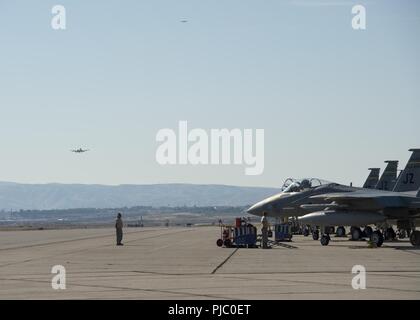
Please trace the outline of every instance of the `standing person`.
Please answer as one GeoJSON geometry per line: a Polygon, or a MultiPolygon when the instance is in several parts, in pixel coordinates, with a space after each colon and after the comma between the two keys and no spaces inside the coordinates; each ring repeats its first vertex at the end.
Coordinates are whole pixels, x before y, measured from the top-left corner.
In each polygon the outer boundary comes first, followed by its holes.
{"type": "Polygon", "coordinates": [[[262,234],[262,248],[264,249],[268,249],[268,224],[267,213],[265,212],[263,212],[263,215],[261,219],[262,230],[261,228],[262,234]]]}
{"type": "Polygon", "coordinates": [[[123,236],[123,222],[121,218],[122,217],[121,213],[118,213],[115,225],[116,231],[117,245],[119,246],[124,245],[121,243],[123,236]]]}

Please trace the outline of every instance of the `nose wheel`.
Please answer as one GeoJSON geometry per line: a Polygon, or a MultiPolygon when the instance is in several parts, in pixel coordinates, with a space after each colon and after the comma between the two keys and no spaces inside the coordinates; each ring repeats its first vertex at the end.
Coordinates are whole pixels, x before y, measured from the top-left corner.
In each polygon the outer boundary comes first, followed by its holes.
{"type": "Polygon", "coordinates": [[[384,241],[384,238],[381,232],[380,231],[376,231],[371,234],[370,241],[378,247],[381,247],[384,241]]]}
{"type": "Polygon", "coordinates": [[[323,234],[320,241],[321,243],[321,245],[326,246],[329,244],[330,240],[330,236],[328,234],[324,234],[324,236],[323,234]]]}

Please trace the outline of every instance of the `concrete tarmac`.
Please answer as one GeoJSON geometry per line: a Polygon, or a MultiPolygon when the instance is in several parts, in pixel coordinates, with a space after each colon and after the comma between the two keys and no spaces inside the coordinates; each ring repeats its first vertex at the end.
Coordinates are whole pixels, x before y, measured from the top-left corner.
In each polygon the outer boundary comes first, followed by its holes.
{"type": "Polygon", "coordinates": [[[333,237],[329,246],[324,247],[310,237],[295,236],[292,241],[268,250],[254,249],[220,248],[215,245],[221,230],[217,227],[196,227],[190,228],[124,228],[124,246],[115,246],[115,229],[42,230],[38,231],[0,231],[0,299],[222,299],[420,299],[420,250],[412,247],[407,240],[385,243],[382,248],[368,248],[365,241],[352,242],[346,239],[333,237]],[[366,290],[356,290],[351,287],[353,265],[363,265],[366,269],[366,290]],[[54,276],[51,272],[53,265],[63,265],[66,270],[66,290],[53,290],[51,283],[54,276]]]}

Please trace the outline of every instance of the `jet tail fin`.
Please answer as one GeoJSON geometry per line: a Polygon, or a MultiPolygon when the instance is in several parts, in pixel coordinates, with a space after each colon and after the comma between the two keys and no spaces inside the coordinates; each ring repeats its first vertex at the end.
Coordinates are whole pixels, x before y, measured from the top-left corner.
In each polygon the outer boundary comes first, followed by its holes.
{"type": "Polygon", "coordinates": [[[397,181],[398,161],[386,161],[384,162],[388,164],[387,165],[383,173],[376,186],[375,185],[375,189],[384,190],[393,190],[394,187],[397,181]]]}
{"type": "Polygon", "coordinates": [[[380,168],[369,168],[370,172],[369,176],[368,177],[363,186],[363,188],[367,188],[371,189],[375,188],[379,180],[379,178],[380,168]]]}
{"type": "Polygon", "coordinates": [[[400,175],[394,188],[393,191],[398,192],[402,192],[415,191],[419,190],[420,186],[420,149],[410,149],[412,154],[404,170],[400,175]]]}

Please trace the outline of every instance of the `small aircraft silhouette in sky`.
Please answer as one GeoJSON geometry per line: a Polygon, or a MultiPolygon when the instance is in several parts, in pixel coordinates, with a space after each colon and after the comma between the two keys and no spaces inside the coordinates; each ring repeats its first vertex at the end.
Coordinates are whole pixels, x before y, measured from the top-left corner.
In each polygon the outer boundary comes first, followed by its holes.
{"type": "Polygon", "coordinates": [[[89,149],[84,149],[80,148],[78,149],[70,150],[71,152],[78,153],[83,153],[89,151],[89,149]]]}

